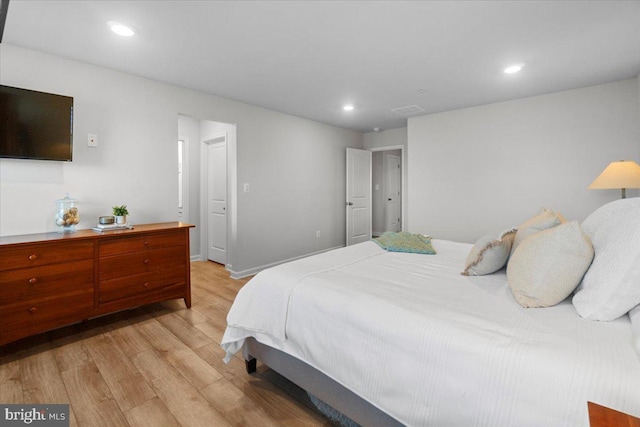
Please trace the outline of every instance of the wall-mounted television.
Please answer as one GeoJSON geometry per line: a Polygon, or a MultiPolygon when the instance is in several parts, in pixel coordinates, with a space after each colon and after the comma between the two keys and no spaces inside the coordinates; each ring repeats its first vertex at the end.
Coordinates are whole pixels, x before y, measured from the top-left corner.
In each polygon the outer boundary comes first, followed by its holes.
{"type": "Polygon", "coordinates": [[[73,98],[66,96],[0,85],[0,157],[5,158],[68,161],[72,161],[73,133],[73,98]]]}

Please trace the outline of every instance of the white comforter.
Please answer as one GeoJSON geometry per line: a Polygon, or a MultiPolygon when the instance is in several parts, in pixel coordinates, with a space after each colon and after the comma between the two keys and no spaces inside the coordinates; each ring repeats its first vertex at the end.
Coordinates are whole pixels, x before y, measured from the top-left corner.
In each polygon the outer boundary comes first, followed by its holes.
{"type": "Polygon", "coordinates": [[[222,343],[229,356],[241,348],[245,337],[254,336],[258,341],[284,351],[308,363],[405,424],[415,426],[459,426],[463,425],[504,426],[588,426],[587,400],[640,416],[640,361],[634,347],[628,315],[613,322],[595,322],[579,318],[569,300],[551,308],[525,309],[516,304],[503,273],[479,277],[460,276],[470,245],[434,239],[437,256],[386,252],[371,242],[336,250],[272,268],[259,274],[240,290],[228,316],[228,325],[222,343]]]}

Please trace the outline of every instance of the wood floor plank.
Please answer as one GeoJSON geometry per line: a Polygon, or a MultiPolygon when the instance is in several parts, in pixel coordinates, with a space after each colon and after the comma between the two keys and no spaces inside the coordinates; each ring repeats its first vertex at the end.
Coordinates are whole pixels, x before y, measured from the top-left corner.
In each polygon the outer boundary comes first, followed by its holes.
{"type": "Polygon", "coordinates": [[[21,381],[19,379],[15,379],[0,383],[0,402],[4,404],[18,404],[23,402],[24,400],[23,390],[21,381]]]}
{"type": "Polygon", "coordinates": [[[20,371],[20,360],[15,360],[1,364],[0,365],[0,384],[4,383],[9,381],[20,380],[21,376],[20,371]]]}
{"type": "MultiPolygon", "coordinates": [[[[153,347],[140,333],[136,328],[135,323],[133,324],[122,325],[109,332],[114,341],[125,354],[130,357],[138,353],[152,349],[153,347]]],[[[143,319],[136,319],[139,322],[150,319],[150,316],[147,316],[143,319]]]]}
{"type": "Polygon", "coordinates": [[[226,318],[226,311],[223,311],[218,308],[205,303],[201,303],[196,309],[208,318],[208,321],[194,326],[198,329],[202,331],[201,325],[208,323],[209,327],[214,329],[210,331],[215,333],[214,337],[215,337],[214,341],[219,343],[222,337],[227,325],[226,318]]]}
{"type": "Polygon", "coordinates": [[[268,414],[263,408],[259,407],[241,391],[234,386],[227,380],[223,378],[218,381],[201,390],[201,394],[234,426],[278,426],[281,424],[268,414]]]}
{"type": "Polygon", "coordinates": [[[173,350],[166,353],[164,358],[178,371],[198,390],[199,390],[220,379],[222,375],[214,369],[191,350],[184,349],[182,350],[173,350]]]}
{"type": "Polygon", "coordinates": [[[115,426],[122,426],[126,425],[126,420],[122,412],[113,397],[106,383],[100,373],[94,362],[83,364],[71,370],[67,370],[61,374],[65,384],[69,397],[73,399],[73,407],[78,423],[84,426],[95,426],[100,427],[115,426]]]}
{"type": "Polygon", "coordinates": [[[198,330],[193,328],[186,320],[172,312],[164,315],[154,316],[157,321],[170,331],[191,349],[198,348],[213,342],[211,338],[205,335],[198,330]]]}
{"type": "Polygon", "coordinates": [[[159,351],[163,354],[167,361],[179,372],[198,390],[205,387],[221,378],[221,374],[200,358],[195,352],[169,331],[159,322],[154,319],[136,325],[141,334],[159,351]]]}
{"type": "Polygon", "coordinates": [[[0,365],[0,403],[13,404],[21,403],[24,398],[21,378],[20,365],[20,361],[13,361],[0,365]]]}
{"type": "Polygon", "coordinates": [[[140,405],[133,408],[125,413],[128,422],[131,427],[146,427],[151,426],[174,427],[180,427],[180,423],[176,419],[158,397],[156,397],[140,405]]]}
{"type": "Polygon", "coordinates": [[[170,301],[161,303],[163,306],[171,309],[174,314],[182,318],[192,326],[196,325],[209,319],[197,310],[192,309],[198,305],[198,301],[194,302],[191,309],[186,309],[178,307],[175,307],[176,304],[173,305],[174,308],[170,308],[173,307],[168,303],[174,303],[177,301],[175,300],[170,301]]]}
{"type": "Polygon", "coordinates": [[[156,397],[153,391],[133,364],[116,343],[109,333],[92,338],[86,341],[86,347],[119,406],[123,413],[156,397]]]}
{"type": "Polygon", "coordinates": [[[133,359],[134,364],[152,387],[157,395],[177,420],[184,426],[226,426],[230,425],[219,412],[215,410],[201,394],[154,349],[136,354],[133,359]]]}
{"type": "Polygon", "coordinates": [[[62,372],[73,369],[80,365],[91,362],[91,358],[85,346],[83,341],[68,341],[66,344],[60,345],[53,349],[54,356],[59,369],[62,372]]]}
{"type": "Polygon", "coordinates": [[[69,397],[55,359],[53,352],[50,350],[27,357],[21,361],[21,374],[24,397],[26,402],[39,404],[56,403],[69,403],[69,397]]]}
{"type": "Polygon", "coordinates": [[[149,342],[152,347],[161,352],[167,352],[173,349],[178,350],[187,347],[174,334],[169,331],[153,317],[152,317],[147,320],[134,324],[136,329],[145,340],[149,342]]]}
{"type": "Polygon", "coordinates": [[[198,330],[210,338],[211,338],[213,343],[219,343],[221,340],[224,332],[224,328],[223,328],[218,324],[212,320],[207,320],[207,321],[199,323],[193,327],[198,330]]]}

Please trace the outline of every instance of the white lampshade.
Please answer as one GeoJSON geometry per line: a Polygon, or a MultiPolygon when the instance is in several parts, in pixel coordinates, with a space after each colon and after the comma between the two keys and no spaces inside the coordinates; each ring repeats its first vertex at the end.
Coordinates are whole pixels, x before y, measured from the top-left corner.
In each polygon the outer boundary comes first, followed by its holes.
{"type": "Polygon", "coordinates": [[[625,189],[630,188],[640,188],[640,165],[633,161],[628,161],[622,160],[610,163],[605,169],[588,187],[590,189],[621,189],[623,199],[625,196],[625,189]]]}

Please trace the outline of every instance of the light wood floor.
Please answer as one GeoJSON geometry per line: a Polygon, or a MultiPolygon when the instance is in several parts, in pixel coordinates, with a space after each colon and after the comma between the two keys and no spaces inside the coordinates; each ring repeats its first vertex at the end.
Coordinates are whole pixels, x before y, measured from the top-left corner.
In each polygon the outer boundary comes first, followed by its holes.
{"type": "Polygon", "coordinates": [[[0,403],[32,403],[37,404],[70,403],[70,426],[275,426],[327,426],[332,424],[313,408],[303,391],[259,364],[258,373],[250,376],[246,373],[241,355],[237,355],[227,366],[222,361],[224,354],[219,345],[226,323],[226,315],[235,296],[246,280],[232,281],[222,266],[209,262],[192,262],[192,308],[187,311],[182,300],[169,301],[118,313],[25,339],[0,348],[0,403]]]}

